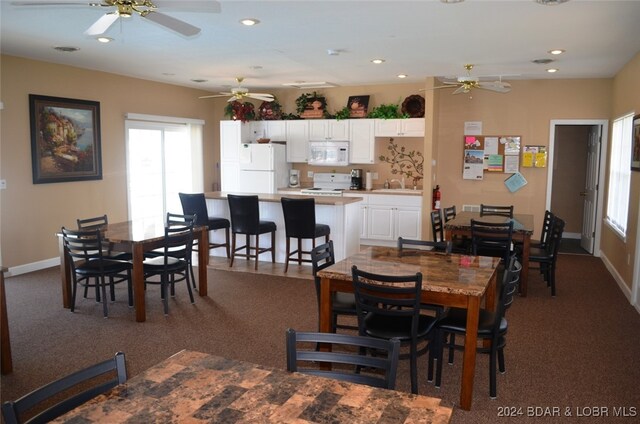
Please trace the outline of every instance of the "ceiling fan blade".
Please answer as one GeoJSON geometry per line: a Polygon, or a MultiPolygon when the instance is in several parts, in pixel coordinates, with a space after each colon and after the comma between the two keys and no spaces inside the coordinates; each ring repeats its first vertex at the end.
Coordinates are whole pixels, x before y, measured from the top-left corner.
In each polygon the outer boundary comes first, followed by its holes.
{"type": "Polygon", "coordinates": [[[264,93],[250,92],[247,94],[251,95],[267,97],[274,97],[273,95],[269,93],[264,93]]]}
{"type": "Polygon", "coordinates": [[[220,13],[221,9],[220,2],[211,0],[207,1],[197,0],[178,0],[174,1],[170,0],[154,0],[154,4],[159,8],[164,10],[169,9],[183,10],[213,13],[220,13]]]}
{"type": "Polygon", "coordinates": [[[208,95],[197,97],[200,99],[212,98],[225,97],[231,94],[232,93],[220,93],[222,94],[212,95],[208,95]]]}
{"type": "Polygon", "coordinates": [[[254,93],[250,93],[246,96],[248,97],[259,100],[270,102],[274,101],[274,99],[272,96],[270,97],[258,95],[254,93]]]}
{"type": "Polygon", "coordinates": [[[507,82],[493,81],[495,82],[480,82],[478,85],[479,88],[485,89],[501,93],[505,93],[510,92],[511,88],[511,85],[507,82]]]}
{"type": "Polygon", "coordinates": [[[240,98],[237,96],[234,95],[226,101],[229,103],[236,101],[240,101],[241,100],[241,96],[240,98]]]}
{"type": "Polygon", "coordinates": [[[451,94],[456,94],[465,93],[469,91],[464,85],[459,87],[451,94]]]}
{"type": "Polygon", "coordinates": [[[200,33],[201,29],[185,22],[181,20],[177,19],[159,12],[152,11],[143,17],[156,23],[188,37],[190,36],[194,36],[200,33]]]}
{"type": "Polygon", "coordinates": [[[104,34],[116,21],[120,17],[116,12],[110,13],[104,15],[100,18],[85,31],[85,34],[91,36],[96,36],[104,34]]]}
{"type": "Polygon", "coordinates": [[[12,1],[10,5],[17,6],[58,6],[75,5],[79,5],[86,6],[90,4],[84,0],[84,2],[80,1],[57,2],[33,1],[12,1]]]}

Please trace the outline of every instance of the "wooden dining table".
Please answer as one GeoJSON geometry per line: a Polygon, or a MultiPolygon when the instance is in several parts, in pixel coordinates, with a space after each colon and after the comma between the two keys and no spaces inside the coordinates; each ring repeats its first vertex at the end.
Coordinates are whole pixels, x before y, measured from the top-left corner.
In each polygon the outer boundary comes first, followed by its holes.
{"type": "Polygon", "coordinates": [[[377,246],[362,249],[358,254],[349,257],[319,272],[321,279],[320,332],[331,332],[332,292],[353,292],[352,275],[352,265],[371,273],[389,275],[411,275],[421,271],[423,278],[422,285],[421,302],[425,303],[464,308],[468,309],[460,398],[460,407],[466,410],[471,410],[476,358],[477,334],[480,306],[483,299],[488,310],[495,310],[497,269],[500,259],[496,258],[420,251],[377,246]]]}
{"type": "MultiPolygon", "coordinates": [[[[141,219],[116,223],[109,223],[104,229],[103,239],[110,243],[110,247],[114,251],[131,253],[133,267],[132,280],[136,321],[141,322],[146,321],[145,288],[143,262],[145,258],[144,253],[163,246],[165,221],[163,217],[141,219]]],[[[72,300],[71,275],[71,266],[64,252],[64,246],[62,234],[58,233],[61,270],[61,277],[63,304],[63,308],[70,308],[72,300]]],[[[200,296],[207,296],[207,266],[209,258],[208,249],[198,249],[198,291],[200,296]]],[[[199,246],[208,246],[208,231],[206,227],[200,226],[194,226],[194,234],[198,241],[199,246]]]]}
{"type": "Polygon", "coordinates": [[[493,223],[505,223],[511,220],[514,222],[512,239],[522,243],[522,271],[520,277],[520,296],[527,297],[530,247],[530,243],[534,230],[534,217],[530,214],[514,214],[514,218],[490,215],[480,216],[479,212],[464,211],[459,213],[452,219],[445,224],[445,240],[452,240],[452,236],[467,237],[471,238],[471,219],[476,220],[493,223]]]}
{"type": "Polygon", "coordinates": [[[399,423],[449,423],[453,409],[440,404],[440,399],[379,388],[278,369],[194,351],[183,350],[120,385],[82,405],[53,421],[55,423],[111,423],[116,422],[149,423],[158,422],[187,423],[342,423],[359,424],[382,423],[390,424],[399,423]]]}

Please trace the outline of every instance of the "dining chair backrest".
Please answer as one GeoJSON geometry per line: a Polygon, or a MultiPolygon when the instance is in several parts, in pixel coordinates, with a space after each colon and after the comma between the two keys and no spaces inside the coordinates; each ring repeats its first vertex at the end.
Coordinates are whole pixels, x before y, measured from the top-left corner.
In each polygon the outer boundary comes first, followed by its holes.
{"type": "Polygon", "coordinates": [[[312,274],[314,278],[317,299],[319,304],[320,298],[320,277],[316,276],[318,272],[334,264],[335,264],[335,259],[333,242],[331,239],[328,243],[324,243],[315,247],[311,251],[312,274]]]}
{"type": "Polygon", "coordinates": [[[227,196],[229,205],[232,229],[233,233],[248,234],[258,234],[259,230],[259,200],[257,195],[234,195],[230,194],[227,196]]]}
{"type": "Polygon", "coordinates": [[[366,334],[365,318],[369,314],[374,314],[383,317],[405,317],[403,319],[411,319],[411,338],[415,340],[417,336],[418,323],[420,312],[420,301],[422,286],[422,276],[420,272],[410,275],[396,276],[377,274],[359,270],[355,264],[352,268],[352,278],[354,289],[359,329],[360,336],[366,334]]]}
{"type": "Polygon", "coordinates": [[[77,219],[77,225],[78,229],[93,229],[105,227],[108,225],[108,219],[106,214],[101,216],[83,219],[77,219]]]}
{"type": "Polygon", "coordinates": [[[544,215],[542,228],[540,238],[540,247],[545,248],[547,244],[552,227],[554,218],[554,214],[550,211],[546,210],[544,215]]]}
{"type": "Polygon", "coordinates": [[[165,236],[163,242],[163,246],[164,264],[165,268],[171,264],[172,260],[171,258],[175,258],[183,260],[187,263],[189,263],[191,258],[192,252],[194,235],[193,230],[193,220],[186,220],[181,224],[175,220],[171,225],[167,224],[165,227],[165,236]]]}
{"type": "Polygon", "coordinates": [[[513,214],[514,206],[512,205],[507,206],[505,205],[501,206],[480,204],[480,217],[487,216],[503,216],[513,218],[513,214]]]}
{"type": "Polygon", "coordinates": [[[443,224],[441,211],[438,209],[430,212],[432,230],[433,236],[433,241],[436,242],[444,241],[444,224],[443,224]]]}
{"type": "Polygon", "coordinates": [[[522,267],[515,254],[510,256],[504,272],[502,281],[500,286],[499,299],[496,312],[497,318],[494,326],[499,327],[501,318],[503,317],[506,311],[512,304],[515,298],[515,294],[518,288],[522,267]]]}
{"type": "Polygon", "coordinates": [[[166,225],[170,227],[177,226],[192,226],[197,225],[197,215],[184,215],[171,213],[167,213],[166,225]]]}
{"type": "Polygon", "coordinates": [[[562,238],[565,225],[565,221],[557,216],[554,216],[551,225],[547,240],[544,248],[547,255],[555,260],[558,254],[559,249],[562,238]]]}
{"type": "Polygon", "coordinates": [[[314,238],[316,229],[315,206],[315,200],[311,197],[300,199],[282,197],[281,202],[285,226],[286,237],[303,238],[314,238]]]}
{"type": "Polygon", "coordinates": [[[443,209],[444,219],[445,223],[456,217],[457,213],[456,212],[456,206],[454,205],[450,207],[446,207],[443,209]]]}
{"type": "Polygon", "coordinates": [[[78,230],[72,230],[62,227],[63,243],[65,254],[70,258],[69,262],[74,270],[76,264],[96,259],[101,260],[108,256],[108,244],[103,241],[101,230],[98,228],[78,230]]]}
{"type": "Polygon", "coordinates": [[[2,408],[2,414],[6,424],[17,424],[28,423],[33,424],[46,423],[58,417],[97,396],[120,384],[125,384],[127,377],[124,353],[118,351],[112,359],[96,364],[50,383],[33,391],[17,400],[3,403],[2,408]],[[37,415],[25,420],[23,416],[28,413],[33,414],[36,408],[38,410],[37,415]],[[74,394],[60,401],[60,396],[65,392],[74,394]],[[41,406],[47,409],[42,410],[41,406]]]}
{"type": "Polygon", "coordinates": [[[397,246],[400,256],[407,253],[404,249],[409,249],[412,251],[418,251],[416,250],[425,251],[433,251],[451,254],[452,250],[452,243],[449,241],[437,241],[439,242],[419,240],[407,239],[402,237],[398,237],[397,246]]]}
{"type": "Polygon", "coordinates": [[[474,255],[501,257],[504,261],[505,267],[508,262],[512,249],[513,220],[503,223],[485,222],[472,219],[471,224],[472,251],[474,255]]]}
{"type": "Polygon", "coordinates": [[[195,216],[195,225],[204,226],[208,226],[208,212],[204,193],[179,193],[179,195],[184,215],[195,216]]]}
{"type": "Polygon", "coordinates": [[[331,333],[303,332],[298,332],[292,329],[287,329],[286,336],[287,371],[296,372],[389,389],[395,389],[397,369],[401,342],[397,339],[385,340],[370,337],[331,333]],[[316,349],[318,342],[331,346],[331,351],[321,351],[316,349]],[[333,366],[323,368],[326,363],[333,366]]]}

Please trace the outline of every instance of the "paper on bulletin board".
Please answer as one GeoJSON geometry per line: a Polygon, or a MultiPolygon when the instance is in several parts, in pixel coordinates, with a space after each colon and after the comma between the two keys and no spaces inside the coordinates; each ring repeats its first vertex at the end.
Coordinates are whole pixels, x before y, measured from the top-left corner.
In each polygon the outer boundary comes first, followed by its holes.
{"type": "Polygon", "coordinates": [[[535,154],[535,164],[534,162],[535,167],[541,168],[546,167],[547,159],[547,155],[546,151],[542,151],[535,154]]]}
{"type": "Polygon", "coordinates": [[[521,173],[517,172],[506,179],[504,182],[509,191],[513,193],[517,191],[526,185],[527,181],[521,173]]]}
{"type": "Polygon", "coordinates": [[[504,172],[507,173],[514,173],[519,171],[519,156],[517,155],[508,155],[504,157],[504,172]]]}
{"type": "Polygon", "coordinates": [[[464,134],[467,135],[481,135],[482,133],[482,121],[465,121],[464,126],[464,134]]]}
{"type": "Polygon", "coordinates": [[[488,155],[488,157],[487,170],[491,172],[502,172],[503,170],[503,165],[504,155],[493,154],[492,155],[488,155]]]}
{"type": "Polygon", "coordinates": [[[498,153],[499,141],[498,137],[485,137],[484,142],[484,151],[485,155],[497,155],[498,153]]]}
{"type": "Polygon", "coordinates": [[[520,151],[520,137],[500,137],[500,143],[505,145],[504,149],[505,155],[519,155],[520,151]]]}
{"type": "Polygon", "coordinates": [[[483,180],[483,159],[484,155],[482,150],[465,150],[465,154],[463,174],[463,179],[479,180],[483,180]]]}
{"type": "Polygon", "coordinates": [[[538,152],[538,146],[525,146],[523,150],[522,165],[522,167],[533,167],[534,165],[534,160],[535,156],[538,152]]]}

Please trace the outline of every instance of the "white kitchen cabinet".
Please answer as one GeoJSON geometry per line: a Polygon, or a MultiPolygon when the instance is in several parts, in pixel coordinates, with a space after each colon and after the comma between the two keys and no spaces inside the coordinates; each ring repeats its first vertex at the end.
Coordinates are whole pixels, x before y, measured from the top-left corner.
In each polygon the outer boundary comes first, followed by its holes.
{"type": "Polygon", "coordinates": [[[286,123],[286,133],[285,137],[286,141],[286,148],[287,162],[292,163],[306,163],[308,159],[308,152],[309,130],[308,121],[304,120],[292,120],[290,121],[282,121],[286,123]]]}
{"type": "Polygon", "coordinates": [[[221,162],[237,162],[239,159],[239,148],[242,143],[242,124],[238,121],[233,121],[225,120],[220,122],[220,138],[221,158],[221,162]]]}
{"type": "Polygon", "coordinates": [[[314,120],[308,120],[309,128],[309,140],[349,140],[349,120],[318,119],[314,120]]]}
{"type": "Polygon", "coordinates": [[[251,142],[255,142],[258,138],[269,138],[273,141],[286,141],[286,121],[280,120],[274,120],[272,121],[253,121],[245,124],[248,128],[249,137],[251,142]]]}
{"type": "Polygon", "coordinates": [[[424,118],[410,118],[406,119],[375,119],[375,137],[424,137],[425,127],[425,123],[424,118]]]}
{"type": "Polygon", "coordinates": [[[386,195],[371,194],[367,196],[369,200],[361,205],[363,213],[363,226],[361,238],[362,244],[375,245],[395,245],[398,237],[413,239],[421,239],[421,208],[422,198],[418,196],[386,195]]]}
{"type": "Polygon", "coordinates": [[[350,159],[350,163],[355,164],[373,164],[375,161],[375,141],[374,128],[375,130],[374,120],[366,119],[354,119],[349,122],[350,159]]]}

